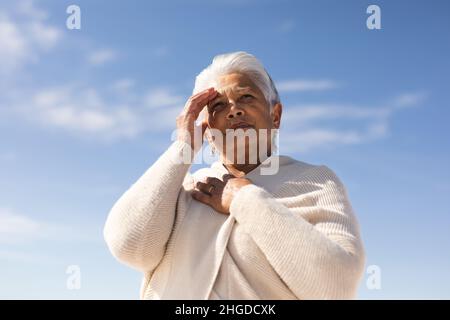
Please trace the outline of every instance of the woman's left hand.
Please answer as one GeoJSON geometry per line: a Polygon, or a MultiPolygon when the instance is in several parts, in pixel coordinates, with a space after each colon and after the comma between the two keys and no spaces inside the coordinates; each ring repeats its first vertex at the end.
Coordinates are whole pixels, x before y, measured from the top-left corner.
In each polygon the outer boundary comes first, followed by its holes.
{"type": "Polygon", "coordinates": [[[208,177],[202,181],[196,182],[194,191],[192,189],[192,197],[197,200],[212,207],[217,211],[228,216],[231,203],[236,193],[244,186],[252,183],[249,179],[243,178],[237,178],[232,175],[228,174],[222,177],[223,181],[214,177],[208,177]]]}

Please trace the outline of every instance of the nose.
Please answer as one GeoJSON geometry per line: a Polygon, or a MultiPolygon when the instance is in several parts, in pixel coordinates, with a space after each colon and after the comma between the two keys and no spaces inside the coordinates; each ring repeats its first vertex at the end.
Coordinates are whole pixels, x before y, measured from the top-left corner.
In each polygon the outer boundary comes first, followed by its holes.
{"type": "Polygon", "coordinates": [[[239,108],[234,105],[232,105],[228,114],[227,115],[227,119],[230,120],[235,118],[242,117],[244,115],[244,111],[243,110],[239,108]]]}

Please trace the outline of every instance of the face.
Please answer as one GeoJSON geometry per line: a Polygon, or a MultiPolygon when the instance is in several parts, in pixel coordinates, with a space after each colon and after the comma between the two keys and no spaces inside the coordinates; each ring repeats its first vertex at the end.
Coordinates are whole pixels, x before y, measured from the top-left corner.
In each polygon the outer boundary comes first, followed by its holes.
{"type": "MultiPolygon", "coordinates": [[[[207,119],[208,127],[218,130],[222,134],[223,142],[222,155],[227,156],[226,151],[226,140],[225,135],[227,130],[236,130],[239,128],[245,131],[253,128],[258,135],[261,130],[265,130],[268,134],[267,149],[270,155],[271,146],[270,129],[278,129],[280,125],[281,113],[281,104],[276,104],[271,111],[269,105],[261,91],[247,75],[239,73],[233,73],[220,77],[217,81],[215,88],[218,92],[217,97],[207,105],[207,119]]],[[[245,139],[245,149],[246,161],[248,161],[249,152],[251,152],[251,146],[249,149],[249,139],[245,139]]],[[[234,142],[234,157],[236,154],[238,145],[234,142]]],[[[259,144],[259,138],[256,143],[259,144]]]]}

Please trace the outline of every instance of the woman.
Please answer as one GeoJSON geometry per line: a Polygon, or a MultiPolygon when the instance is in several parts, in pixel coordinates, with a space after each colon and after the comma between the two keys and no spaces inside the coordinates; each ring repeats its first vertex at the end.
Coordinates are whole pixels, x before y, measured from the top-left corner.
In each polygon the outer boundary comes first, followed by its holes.
{"type": "Polygon", "coordinates": [[[105,239],[113,255],[119,260],[145,274],[141,288],[141,299],[341,299],[354,298],[363,272],[365,258],[358,225],[344,187],[337,176],[328,167],[309,164],[284,156],[276,156],[273,152],[273,139],[256,140],[244,137],[244,143],[230,144],[236,137],[227,140],[227,135],[236,131],[272,132],[280,127],[282,108],[277,91],[268,73],[255,57],[243,51],[216,56],[211,64],[197,76],[194,91],[176,121],[178,132],[177,139],[144,174],[117,202],[111,210],[104,229],[105,239]],[[220,160],[192,174],[188,172],[194,155],[200,148],[202,141],[194,138],[197,119],[202,120],[201,128],[220,155],[220,160]],[[263,170],[269,163],[277,163],[277,169],[265,174],[263,170]],[[239,151],[246,156],[237,161],[239,151]]]}

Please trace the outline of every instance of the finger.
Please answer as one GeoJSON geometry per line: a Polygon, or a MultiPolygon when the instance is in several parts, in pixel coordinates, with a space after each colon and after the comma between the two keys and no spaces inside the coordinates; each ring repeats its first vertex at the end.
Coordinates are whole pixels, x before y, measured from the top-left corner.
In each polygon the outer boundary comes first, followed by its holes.
{"type": "Polygon", "coordinates": [[[187,102],[193,101],[199,98],[200,97],[207,95],[209,95],[211,90],[211,88],[207,88],[207,89],[201,91],[189,97],[187,101],[189,101],[187,102]]]}
{"type": "Polygon", "coordinates": [[[210,97],[217,95],[217,91],[213,88],[209,88],[189,98],[188,101],[191,104],[197,104],[203,101],[207,101],[210,97]]]}
{"type": "Polygon", "coordinates": [[[191,100],[205,94],[210,92],[212,89],[212,87],[205,89],[191,96],[190,99],[191,100]]]}
{"type": "Polygon", "coordinates": [[[182,114],[187,115],[191,114],[191,116],[192,114],[197,121],[197,119],[200,113],[206,105],[207,100],[204,101],[206,102],[199,104],[197,104],[187,103],[184,109],[183,110],[182,114]]]}
{"type": "Polygon", "coordinates": [[[188,102],[186,106],[186,112],[190,112],[199,113],[207,104],[210,100],[214,99],[218,92],[213,88],[211,88],[199,95],[200,96],[191,97],[188,102]]]}
{"type": "Polygon", "coordinates": [[[206,89],[190,97],[189,98],[186,103],[183,111],[186,112],[190,110],[192,108],[197,106],[198,102],[202,100],[202,99],[206,99],[210,94],[211,89],[206,89]]]}
{"type": "Polygon", "coordinates": [[[221,184],[222,182],[221,180],[215,177],[207,176],[205,176],[198,180],[198,181],[203,183],[206,184],[221,184]]]}
{"type": "Polygon", "coordinates": [[[216,189],[222,186],[224,183],[223,181],[215,177],[207,177],[205,181],[206,183],[206,184],[215,186],[216,189]]]}
{"type": "Polygon", "coordinates": [[[198,182],[196,185],[196,189],[209,195],[212,196],[215,194],[220,194],[224,184],[219,179],[213,178],[214,179],[205,180],[203,180],[207,182],[198,182]]]}
{"type": "Polygon", "coordinates": [[[215,94],[207,96],[201,97],[195,100],[190,102],[187,107],[186,112],[192,112],[196,114],[197,116],[207,105],[207,104],[215,98],[215,94]]]}
{"type": "Polygon", "coordinates": [[[210,203],[210,196],[200,191],[196,190],[192,190],[192,192],[191,194],[194,199],[203,203],[208,204],[210,203]]]}
{"type": "Polygon", "coordinates": [[[207,183],[199,181],[197,183],[196,181],[195,188],[198,190],[205,193],[209,194],[208,190],[210,186],[207,183]]]}
{"type": "Polygon", "coordinates": [[[222,177],[223,182],[225,182],[225,183],[229,180],[233,178],[237,178],[233,175],[231,174],[224,174],[222,177]]]}

